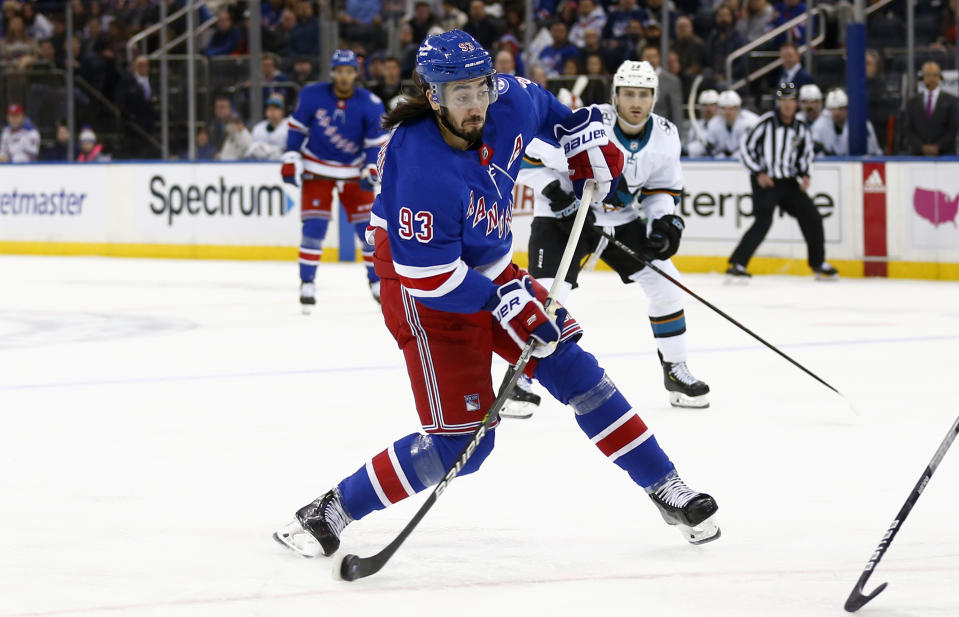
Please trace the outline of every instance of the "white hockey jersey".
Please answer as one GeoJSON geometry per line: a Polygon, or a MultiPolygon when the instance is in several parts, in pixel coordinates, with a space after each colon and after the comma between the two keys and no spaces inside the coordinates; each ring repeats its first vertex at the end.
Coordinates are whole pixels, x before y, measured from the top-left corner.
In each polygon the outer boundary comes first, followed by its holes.
{"type": "Polygon", "coordinates": [[[269,120],[263,120],[254,126],[252,132],[252,142],[245,154],[245,158],[259,160],[280,160],[286,147],[288,132],[288,119],[284,118],[278,125],[271,130],[269,120]]]}
{"type": "MultiPolygon", "coordinates": [[[[616,124],[616,114],[614,106],[607,104],[598,106],[602,110],[604,122],[612,140],[624,154],[623,176],[627,183],[630,195],[623,200],[627,207],[618,208],[605,204],[594,203],[592,207],[598,226],[618,226],[629,222],[643,215],[649,221],[674,212],[683,190],[684,182],[680,162],[681,146],[678,128],[662,116],[651,114],[643,130],[634,138],[625,135],[616,124]]],[[[554,180],[559,179],[563,190],[572,192],[566,157],[561,149],[536,138],[527,148],[517,182],[532,188],[536,196],[534,204],[534,216],[555,216],[541,190],[554,180]]]]}
{"type": "Polygon", "coordinates": [[[7,124],[0,135],[0,154],[5,161],[15,163],[23,163],[37,160],[40,147],[40,135],[29,120],[25,120],[21,126],[15,129],[7,124]]]}
{"type": "MultiPolygon", "coordinates": [[[[847,119],[843,124],[841,130],[837,130],[837,126],[829,115],[823,114],[818,117],[811,127],[813,141],[823,149],[817,153],[817,157],[828,156],[849,156],[849,124],[847,119]]],[[[867,132],[866,155],[875,156],[882,154],[875,131],[871,122],[867,120],[866,125],[867,132]]]]}
{"type": "Polygon", "coordinates": [[[698,117],[691,126],[686,136],[685,145],[687,153],[689,157],[698,158],[709,156],[709,149],[705,140],[707,120],[698,117]]]}
{"type": "Polygon", "coordinates": [[[706,132],[707,141],[712,145],[712,157],[720,159],[740,160],[740,146],[743,140],[755,126],[760,116],[747,109],[741,109],[731,128],[722,115],[715,116],[707,123],[706,132]]]}

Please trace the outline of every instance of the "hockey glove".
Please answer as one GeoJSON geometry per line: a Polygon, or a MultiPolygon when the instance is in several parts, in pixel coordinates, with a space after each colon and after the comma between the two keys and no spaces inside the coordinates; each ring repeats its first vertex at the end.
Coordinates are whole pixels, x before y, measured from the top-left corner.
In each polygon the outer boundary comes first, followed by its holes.
{"type": "Polygon", "coordinates": [[[577,197],[581,197],[586,181],[591,179],[597,182],[595,201],[603,201],[607,198],[622,170],[624,159],[621,151],[610,141],[603,122],[602,113],[596,105],[578,109],[560,123],[554,126],[554,136],[563,149],[568,161],[570,176],[577,197]]]}
{"type": "Polygon", "coordinates": [[[560,180],[554,180],[542,189],[541,193],[549,200],[549,204],[554,216],[561,219],[574,215],[578,207],[578,201],[572,193],[567,193],[561,186],[560,180]]]}
{"type": "Polygon", "coordinates": [[[618,209],[620,209],[632,206],[635,196],[630,192],[628,184],[624,176],[621,175],[615,189],[611,193],[605,203],[618,209]]]}
{"type": "Polygon", "coordinates": [[[375,192],[376,188],[379,186],[380,182],[377,166],[371,163],[363,167],[360,174],[360,188],[364,191],[375,192]]]}
{"type": "Polygon", "coordinates": [[[665,260],[674,255],[678,250],[682,233],[685,226],[682,218],[675,215],[665,215],[652,221],[651,228],[647,241],[647,246],[652,257],[658,260],[665,260]]]}
{"type": "Polygon", "coordinates": [[[528,275],[521,280],[512,280],[500,286],[483,307],[491,312],[500,325],[521,348],[531,336],[536,340],[531,355],[541,358],[550,355],[555,349],[555,345],[559,340],[561,333],[556,321],[550,319],[543,305],[533,295],[532,281],[528,275]]]}
{"type": "Polygon", "coordinates": [[[302,155],[298,152],[294,151],[285,151],[281,157],[281,175],[284,182],[295,186],[299,186],[299,179],[303,173],[302,155]]]}

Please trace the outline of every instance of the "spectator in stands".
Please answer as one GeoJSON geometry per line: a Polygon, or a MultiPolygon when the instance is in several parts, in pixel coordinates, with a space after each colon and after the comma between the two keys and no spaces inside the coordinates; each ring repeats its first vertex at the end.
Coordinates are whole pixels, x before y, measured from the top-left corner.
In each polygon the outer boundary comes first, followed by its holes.
{"type": "Polygon", "coordinates": [[[647,16],[647,20],[656,20],[661,26],[663,31],[668,39],[673,39],[675,32],[675,23],[678,16],[674,2],[671,0],[645,0],[647,16]],[[662,24],[663,14],[663,7],[665,3],[667,10],[666,22],[662,24]]]}
{"type": "Polygon", "coordinates": [[[659,78],[659,87],[656,92],[656,101],[653,111],[657,114],[667,118],[679,127],[684,124],[682,116],[682,88],[680,80],[677,76],[663,70],[661,65],[659,48],[649,45],[642,51],[642,60],[649,62],[654,68],[659,78]]]}
{"type": "Polygon", "coordinates": [[[941,86],[941,70],[937,62],[926,62],[922,67],[923,89],[909,100],[905,108],[903,133],[907,155],[936,156],[956,153],[957,117],[957,101],[955,97],[944,91],[941,86]]]}
{"type": "Polygon", "coordinates": [[[463,29],[469,18],[463,11],[459,9],[456,0],[443,0],[441,12],[438,16],[439,27],[445,32],[454,29],[463,29]]]}
{"type": "Polygon", "coordinates": [[[22,6],[22,15],[27,33],[30,37],[38,41],[52,37],[54,33],[54,28],[52,22],[45,16],[41,13],[37,12],[33,2],[25,2],[22,6]]]}
{"type": "Polygon", "coordinates": [[[82,30],[82,37],[83,45],[82,56],[88,56],[96,53],[94,47],[99,41],[100,37],[103,33],[102,23],[98,17],[89,17],[85,26],[82,30]]]}
{"type": "Polygon", "coordinates": [[[676,19],[676,36],[671,48],[677,53],[682,72],[689,77],[694,77],[699,74],[706,63],[705,42],[694,33],[692,21],[687,17],[683,16],[676,19]]]}
{"type": "Polygon", "coordinates": [[[284,7],[284,0],[269,0],[260,3],[261,21],[263,26],[272,30],[276,28],[279,23],[284,7]]]}
{"type": "Polygon", "coordinates": [[[40,134],[25,115],[23,107],[18,103],[12,103],[7,107],[6,114],[7,124],[0,135],[0,163],[23,163],[36,161],[39,155],[40,141],[40,134]]]}
{"type": "Polygon", "coordinates": [[[0,62],[16,63],[17,68],[22,70],[28,68],[38,54],[37,42],[27,34],[23,19],[20,15],[16,15],[5,24],[5,33],[0,42],[0,62]]]}
{"type": "Polygon", "coordinates": [[[149,0],[130,0],[119,13],[119,18],[135,31],[137,31],[159,20],[158,8],[149,0]]]}
{"type": "Polygon", "coordinates": [[[215,160],[218,151],[210,142],[209,137],[209,133],[206,127],[201,127],[197,128],[195,145],[196,147],[196,160],[215,160]]]}
{"type": "Polygon", "coordinates": [[[33,60],[31,67],[36,68],[42,68],[51,69],[56,68],[56,50],[51,39],[39,40],[37,56],[33,60]]]}
{"type": "Polygon", "coordinates": [[[508,51],[512,56],[515,66],[515,71],[514,75],[521,76],[525,76],[525,65],[523,57],[520,53],[520,42],[511,34],[506,32],[494,45],[494,58],[499,51],[508,51]]]}
{"type": "Polygon", "coordinates": [[[771,29],[771,25],[775,15],[775,8],[766,0],[747,0],[743,11],[739,20],[736,25],[737,30],[745,41],[752,41],[757,39],[771,29]]]}
{"type": "Polygon", "coordinates": [[[294,60],[293,69],[292,81],[301,87],[315,80],[314,69],[311,59],[307,57],[301,57],[294,60]]]}
{"type": "Polygon", "coordinates": [[[79,137],[80,152],[77,157],[77,162],[103,162],[110,161],[111,157],[108,153],[104,152],[103,145],[99,143],[94,132],[89,126],[85,126],[81,131],[79,137]]]}
{"type": "Polygon", "coordinates": [[[511,51],[503,49],[496,53],[494,61],[494,68],[498,74],[516,75],[516,68],[515,59],[511,51]]]}
{"type": "Polygon", "coordinates": [[[799,100],[800,110],[797,114],[797,118],[803,120],[811,127],[822,114],[823,106],[823,96],[819,87],[815,84],[806,84],[799,89],[799,100]]]}
{"type": "Polygon", "coordinates": [[[568,77],[577,77],[584,71],[579,57],[569,57],[564,63],[561,76],[568,77]]]}
{"type": "Polygon", "coordinates": [[[289,50],[292,55],[316,57],[319,53],[319,20],[314,16],[313,4],[306,0],[301,0],[295,4],[295,11],[297,22],[290,31],[289,38],[289,50]]]}
{"type": "MultiPolygon", "coordinates": [[[[724,3],[717,8],[713,15],[714,28],[710,33],[705,42],[706,57],[710,67],[717,77],[724,77],[726,73],[726,59],[729,54],[744,45],[745,41],[735,27],[735,16],[731,7],[724,3]]],[[[739,74],[738,63],[734,68],[734,75],[739,74]]]]}
{"type": "Polygon", "coordinates": [[[268,39],[264,36],[263,43],[263,49],[277,53],[284,57],[290,55],[290,37],[293,30],[297,24],[296,14],[290,8],[284,8],[280,13],[276,25],[272,31],[272,36],[268,39]]]}
{"type": "Polygon", "coordinates": [[[390,102],[402,93],[401,70],[399,60],[393,56],[389,56],[383,60],[382,69],[382,78],[378,81],[374,83],[370,89],[376,95],[381,98],[387,109],[391,109],[390,102]]]}
{"type": "Polygon", "coordinates": [[[496,21],[487,15],[487,9],[483,0],[472,0],[469,5],[469,19],[462,29],[470,34],[486,49],[491,49],[495,40],[500,36],[500,29],[496,21]]]}
{"type": "MultiPolygon", "coordinates": [[[[134,61],[132,70],[121,79],[117,87],[117,95],[116,100],[117,106],[125,119],[138,125],[149,134],[154,134],[156,117],[153,100],[153,89],[149,80],[150,70],[149,61],[145,54],[137,57],[134,61]]],[[[138,152],[143,140],[136,139],[134,144],[128,145],[127,149],[137,155],[146,153],[138,152]]]]}
{"type": "Polygon", "coordinates": [[[585,34],[587,30],[595,30],[600,33],[605,26],[607,19],[605,12],[594,0],[579,0],[577,11],[578,16],[576,21],[570,30],[569,36],[570,42],[578,47],[583,47],[585,44],[585,34]]]}
{"type": "Polygon", "coordinates": [[[556,21],[551,25],[550,30],[553,42],[542,51],[539,58],[548,76],[553,77],[558,76],[564,67],[567,60],[571,58],[575,59],[579,57],[579,50],[568,41],[568,29],[565,23],[561,21],[556,21]]]}
{"type": "Polygon", "coordinates": [[[229,96],[222,94],[216,96],[214,100],[214,117],[209,124],[209,137],[211,145],[218,151],[222,148],[227,136],[227,127],[231,118],[234,114],[233,104],[229,96]]]}
{"type": "Polygon", "coordinates": [[[266,101],[265,114],[265,119],[255,125],[251,134],[252,142],[245,153],[243,158],[257,160],[279,160],[286,148],[288,128],[288,120],[286,116],[286,104],[281,94],[274,94],[266,101]]]}
{"type": "Polygon", "coordinates": [[[584,67],[585,74],[591,78],[586,87],[580,95],[583,105],[601,104],[610,103],[610,73],[600,55],[592,53],[585,56],[584,67]]]}
{"type": "Polygon", "coordinates": [[[42,149],[40,155],[40,159],[44,161],[69,161],[68,148],[70,136],[70,132],[66,123],[62,121],[58,123],[54,143],[51,147],[42,149]]]}
{"type": "Polygon", "coordinates": [[[586,58],[591,55],[598,56],[604,65],[604,69],[603,73],[610,73],[616,70],[622,62],[623,55],[622,52],[608,46],[603,46],[600,36],[599,31],[595,29],[587,29],[584,35],[584,46],[579,50],[581,57],[586,58]]]}
{"type": "Polygon", "coordinates": [[[644,36],[646,40],[646,47],[653,47],[660,48],[662,35],[662,29],[658,20],[653,18],[649,18],[644,25],[644,36]]]}
{"type": "Polygon", "coordinates": [[[382,7],[381,0],[346,0],[344,10],[340,11],[338,18],[341,26],[340,31],[342,37],[348,41],[373,41],[378,44],[382,37],[382,32],[380,27],[382,7]]]}
{"type": "Polygon", "coordinates": [[[263,89],[263,96],[262,100],[266,101],[272,95],[278,93],[286,101],[290,101],[291,105],[295,96],[291,87],[287,85],[291,80],[287,75],[278,70],[278,64],[279,58],[275,54],[269,53],[264,53],[261,60],[261,65],[263,89]]]}
{"type": "Polygon", "coordinates": [[[413,39],[418,43],[424,40],[432,27],[434,27],[437,23],[436,17],[432,13],[430,3],[424,0],[419,0],[414,4],[413,17],[407,21],[413,31],[413,39]]]}
{"type": "Polygon", "coordinates": [[[627,26],[627,33],[616,49],[622,53],[624,58],[639,58],[643,49],[650,44],[645,37],[645,29],[642,22],[636,20],[631,20],[627,26]]]}
{"type": "Polygon", "coordinates": [[[225,161],[241,160],[244,156],[252,142],[252,136],[239,115],[234,113],[230,117],[227,123],[227,136],[216,158],[225,161]]]}
{"type": "Polygon", "coordinates": [[[538,84],[545,89],[548,89],[548,76],[545,67],[539,64],[533,64],[530,68],[528,79],[533,82],[538,84]]]}
{"type": "Polygon", "coordinates": [[[630,22],[634,20],[642,24],[647,18],[646,11],[642,8],[637,6],[637,0],[619,0],[619,2],[609,11],[605,25],[602,31],[602,36],[603,40],[623,39],[628,36],[628,29],[630,22]]]}
{"type": "Polygon", "coordinates": [[[81,76],[104,95],[109,101],[114,101],[116,97],[116,89],[121,77],[117,61],[110,40],[106,37],[98,37],[92,53],[82,59],[80,69],[81,76]]]}
{"type": "Polygon", "coordinates": [[[793,83],[797,89],[805,85],[815,83],[813,76],[806,70],[802,66],[800,60],[801,58],[796,44],[788,41],[781,44],[780,49],[780,57],[782,61],[782,72],[777,76],[776,83],[793,83]]]}
{"type": "MultiPolygon", "coordinates": [[[[798,16],[806,13],[806,4],[801,0],[784,0],[774,6],[775,15],[772,21],[772,26],[777,27],[798,16]]],[[[805,29],[805,21],[803,20],[797,25],[792,27],[790,31],[792,41],[800,45],[804,43],[806,34],[805,29]]],[[[785,34],[778,38],[780,42],[786,40],[785,34]]],[[[794,84],[799,87],[799,83],[794,84]]]]}
{"type": "Polygon", "coordinates": [[[239,46],[241,38],[240,31],[234,26],[233,19],[229,11],[225,9],[221,9],[218,14],[216,28],[213,34],[203,52],[208,57],[212,56],[231,55],[236,52],[239,46]]]}
{"type": "Polygon", "coordinates": [[[877,132],[881,147],[887,143],[887,134],[890,117],[896,114],[898,107],[889,94],[884,74],[881,57],[878,51],[869,48],[866,53],[866,82],[869,118],[877,132]]]}
{"type": "Polygon", "coordinates": [[[419,46],[419,41],[414,41],[413,34],[413,30],[409,23],[402,23],[398,30],[399,56],[402,75],[404,79],[408,79],[412,77],[412,73],[415,67],[416,61],[416,56],[419,46]]]}

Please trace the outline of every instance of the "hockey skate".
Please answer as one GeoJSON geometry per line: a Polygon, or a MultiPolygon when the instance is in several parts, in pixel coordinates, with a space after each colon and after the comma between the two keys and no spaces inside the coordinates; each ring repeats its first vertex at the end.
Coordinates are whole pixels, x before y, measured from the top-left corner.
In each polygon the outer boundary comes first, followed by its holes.
{"type": "Polygon", "coordinates": [[[381,303],[380,294],[380,281],[369,281],[369,287],[374,300],[379,304],[381,303]]]}
{"type": "Polygon", "coordinates": [[[743,265],[730,263],[725,274],[724,284],[747,284],[752,276],[743,265]]]}
{"type": "Polygon", "coordinates": [[[703,544],[718,539],[722,533],[715,518],[718,507],[715,501],[710,495],[694,491],[686,485],[674,470],[662,481],[647,491],[650,497],[657,507],[666,523],[679,529],[684,538],[690,543],[696,545],[703,544]]]}
{"type": "Polygon", "coordinates": [[[541,397],[532,391],[532,380],[525,375],[521,375],[518,380],[515,387],[500,412],[501,417],[520,419],[530,418],[541,402],[541,397]]]}
{"type": "Polygon", "coordinates": [[[300,293],[300,301],[302,312],[308,315],[312,313],[312,310],[316,302],[315,297],[315,284],[312,282],[301,282],[300,293]]]}
{"type": "Polygon", "coordinates": [[[823,262],[819,268],[814,271],[815,279],[819,281],[835,281],[839,279],[839,275],[837,270],[832,265],[827,262],[823,262]]]}
{"type": "Polygon", "coordinates": [[[670,404],[675,407],[692,408],[709,408],[709,403],[707,395],[710,391],[708,385],[694,377],[689,370],[685,362],[670,363],[663,360],[662,353],[657,352],[664,371],[664,384],[669,396],[670,404]]]}
{"type": "Polygon", "coordinates": [[[345,527],[353,520],[344,510],[338,489],[334,488],[319,498],[298,510],[293,521],[274,532],[273,537],[280,544],[305,557],[316,557],[322,554],[326,556],[332,555],[339,548],[340,542],[339,537],[345,527]]]}

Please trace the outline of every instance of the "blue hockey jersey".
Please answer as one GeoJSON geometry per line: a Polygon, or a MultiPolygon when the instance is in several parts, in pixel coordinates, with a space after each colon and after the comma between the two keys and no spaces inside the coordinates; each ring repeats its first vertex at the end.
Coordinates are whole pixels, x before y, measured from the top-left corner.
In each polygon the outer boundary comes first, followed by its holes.
{"type": "Polygon", "coordinates": [[[376,162],[376,156],[379,148],[386,140],[387,136],[381,127],[382,117],[385,111],[382,101],[368,90],[356,86],[350,99],[341,99],[335,94],[331,83],[316,83],[302,89],[296,109],[289,119],[289,130],[286,149],[302,153],[305,172],[338,179],[358,179],[362,165],[376,162]]]}
{"type": "Polygon", "coordinates": [[[505,75],[498,78],[499,97],[488,109],[481,147],[462,151],[446,145],[435,121],[430,117],[405,122],[394,130],[380,154],[379,167],[383,188],[373,207],[371,225],[387,230],[394,270],[409,293],[430,308],[466,314],[479,311],[496,289],[492,281],[512,262],[512,191],[526,145],[536,136],[553,141],[553,126],[570,114],[570,110],[540,86],[526,80],[505,75]]]}

